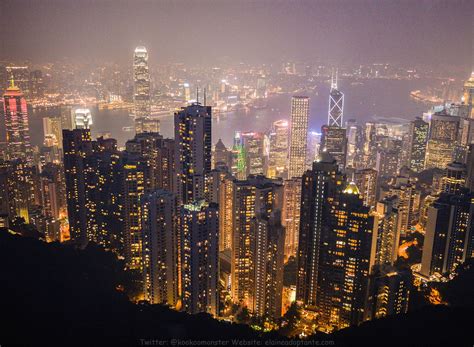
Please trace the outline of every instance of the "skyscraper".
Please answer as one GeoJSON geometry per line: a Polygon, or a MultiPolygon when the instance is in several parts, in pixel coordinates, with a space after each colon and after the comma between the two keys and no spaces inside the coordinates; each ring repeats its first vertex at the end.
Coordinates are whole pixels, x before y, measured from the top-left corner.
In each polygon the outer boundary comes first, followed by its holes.
{"type": "Polygon", "coordinates": [[[343,127],[343,120],[344,98],[344,94],[338,90],[337,82],[338,80],[337,71],[335,81],[332,76],[331,83],[331,87],[329,97],[328,122],[328,126],[333,127],[343,127]]]}
{"type": "Polygon", "coordinates": [[[378,319],[390,315],[406,313],[408,311],[410,292],[412,289],[412,275],[409,269],[399,270],[391,266],[381,266],[376,268],[370,279],[369,298],[370,305],[367,319],[378,319]]]}
{"type": "Polygon", "coordinates": [[[305,170],[306,164],[307,138],[307,134],[309,114],[309,98],[304,96],[293,96],[291,102],[290,140],[289,155],[289,163],[288,178],[301,177],[305,170]]]}
{"type": "Polygon", "coordinates": [[[459,123],[459,117],[455,117],[448,114],[445,109],[441,112],[438,112],[432,115],[430,124],[429,139],[427,144],[425,164],[425,169],[434,168],[439,168],[444,169],[453,159],[453,153],[458,139],[459,123]]]}
{"type": "Polygon", "coordinates": [[[289,132],[288,125],[288,121],[284,120],[278,120],[273,123],[272,130],[270,136],[269,160],[267,172],[267,177],[273,178],[278,177],[283,178],[286,172],[288,165],[287,161],[288,159],[288,138],[289,132]]]}
{"type": "Polygon", "coordinates": [[[140,46],[135,49],[133,60],[134,93],[134,105],[136,134],[144,132],[144,124],[151,116],[151,107],[150,76],[148,64],[148,53],[146,47],[140,46]]]}
{"type": "Polygon", "coordinates": [[[329,210],[328,223],[323,225],[321,232],[321,241],[320,258],[318,264],[318,277],[316,299],[316,306],[320,314],[318,321],[329,330],[334,329],[341,329],[353,325],[357,325],[363,322],[367,303],[367,294],[369,282],[370,267],[373,261],[372,245],[373,239],[373,217],[369,214],[370,208],[364,205],[355,184],[350,183],[339,197],[329,204],[329,210]]]}
{"type": "Polygon", "coordinates": [[[339,169],[335,159],[328,152],[322,152],[314,163],[312,170],[309,170],[302,176],[300,222],[298,244],[298,253],[297,260],[298,266],[296,292],[296,300],[307,306],[316,307],[319,265],[321,242],[321,235],[323,227],[329,222],[329,214],[330,204],[342,193],[342,185],[345,180],[339,169]]]}
{"type": "Polygon", "coordinates": [[[186,312],[193,313],[205,312],[215,316],[218,314],[218,224],[218,207],[214,204],[209,204],[202,200],[184,205],[180,212],[179,223],[181,262],[181,275],[183,308],[186,312]]]}
{"type": "Polygon", "coordinates": [[[257,255],[262,256],[262,252],[266,251],[262,248],[257,250],[255,247],[256,224],[253,223],[255,217],[263,219],[268,218],[272,213],[276,213],[282,209],[282,186],[280,181],[268,179],[262,176],[249,176],[247,180],[240,181],[238,180],[234,181],[233,192],[233,209],[232,218],[233,236],[231,260],[232,288],[232,295],[233,301],[247,307],[252,312],[255,307],[255,294],[256,288],[255,275],[255,263],[257,255]]]}
{"type": "Polygon", "coordinates": [[[401,217],[397,208],[398,202],[398,197],[394,195],[385,198],[378,202],[374,214],[375,219],[374,228],[374,236],[376,244],[374,264],[379,265],[385,265],[383,264],[393,265],[398,256],[398,250],[400,242],[400,225],[401,217]]]}
{"type": "Polygon", "coordinates": [[[280,223],[281,217],[279,210],[269,215],[266,212],[257,214],[252,221],[252,241],[254,252],[253,264],[254,270],[254,300],[251,309],[254,315],[261,317],[270,317],[276,321],[282,316],[283,271],[283,264],[284,256],[283,252],[285,239],[285,230],[280,223]]]}
{"type": "Polygon", "coordinates": [[[410,132],[409,136],[410,142],[410,156],[409,163],[410,169],[416,172],[420,172],[424,169],[425,161],[426,149],[426,145],[428,137],[429,124],[425,122],[422,119],[418,118],[410,123],[410,132]]]}
{"type": "Polygon", "coordinates": [[[298,243],[298,239],[300,227],[301,192],[301,177],[296,177],[284,181],[283,207],[282,214],[282,224],[285,228],[285,250],[284,248],[285,260],[292,256],[294,257],[297,255],[298,243]]]}
{"type": "Polygon", "coordinates": [[[11,160],[18,159],[23,159],[28,162],[32,162],[32,150],[30,140],[29,126],[28,113],[26,101],[20,89],[14,85],[14,82],[12,78],[10,87],[6,89],[4,96],[4,108],[5,126],[7,149],[7,158],[11,160]]]}
{"type": "Polygon", "coordinates": [[[86,203],[85,186],[85,177],[84,173],[86,168],[84,158],[92,152],[92,141],[89,129],[76,129],[72,130],[63,130],[64,163],[66,188],[67,204],[68,215],[71,239],[84,243],[87,241],[87,216],[85,207],[86,203]]]}
{"type": "Polygon", "coordinates": [[[321,149],[331,154],[336,160],[339,166],[340,170],[344,170],[346,166],[347,146],[346,129],[336,126],[328,126],[324,125],[321,129],[322,134],[321,141],[321,149]]]}
{"type": "Polygon", "coordinates": [[[452,194],[442,193],[438,199],[428,209],[428,216],[425,237],[423,247],[421,272],[424,276],[429,277],[435,274],[442,275],[453,272],[459,264],[463,263],[467,258],[472,257],[473,241],[471,226],[473,215],[472,195],[466,190],[462,190],[457,194],[452,194]]]}
{"type": "Polygon", "coordinates": [[[241,143],[243,147],[245,157],[246,177],[250,175],[263,175],[265,166],[264,145],[264,137],[263,133],[257,132],[243,132],[245,133],[240,133],[241,137],[241,143]]]}
{"type": "Polygon", "coordinates": [[[178,202],[185,204],[204,198],[205,179],[205,175],[210,172],[212,159],[211,148],[211,129],[212,123],[210,106],[203,106],[196,103],[183,108],[175,114],[175,139],[176,143],[175,162],[177,182],[176,186],[178,202]]]}
{"type": "Polygon", "coordinates": [[[71,239],[81,244],[93,241],[107,249],[112,249],[122,256],[123,248],[123,228],[124,224],[122,168],[122,157],[116,147],[116,141],[112,139],[106,139],[100,138],[96,141],[92,141],[89,129],[75,129],[73,130],[63,130],[64,163],[66,190],[67,209],[70,229],[71,239]]]}
{"type": "Polygon", "coordinates": [[[167,304],[171,306],[175,306],[178,299],[178,245],[176,205],[176,200],[173,193],[162,190],[158,190],[145,194],[142,198],[142,207],[143,251],[144,289],[145,299],[154,304],[167,304]]]}

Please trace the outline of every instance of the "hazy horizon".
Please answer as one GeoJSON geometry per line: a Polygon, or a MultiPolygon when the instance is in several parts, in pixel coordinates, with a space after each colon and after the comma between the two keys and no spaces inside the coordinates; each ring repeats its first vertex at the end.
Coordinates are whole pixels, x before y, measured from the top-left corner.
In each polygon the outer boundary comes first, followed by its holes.
{"type": "Polygon", "coordinates": [[[322,60],[337,64],[354,64],[379,61],[410,65],[423,64],[436,66],[441,64],[466,69],[473,68],[473,7],[471,1],[291,1],[146,1],[18,1],[4,0],[0,3],[1,35],[0,60],[27,60],[35,63],[58,60],[66,56],[73,61],[112,61],[120,64],[129,63],[134,47],[143,44],[150,50],[150,64],[176,62],[210,64],[226,61],[233,63],[243,61],[257,63],[274,63],[285,60],[310,61],[322,60]]]}

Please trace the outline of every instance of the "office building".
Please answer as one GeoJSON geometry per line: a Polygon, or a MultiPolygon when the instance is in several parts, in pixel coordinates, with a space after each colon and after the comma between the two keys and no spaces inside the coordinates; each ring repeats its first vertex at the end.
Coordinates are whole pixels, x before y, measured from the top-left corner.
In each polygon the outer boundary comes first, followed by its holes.
{"type": "Polygon", "coordinates": [[[291,102],[290,136],[289,151],[289,161],[288,178],[301,177],[305,171],[306,165],[307,137],[309,113],[309,98],[302,96],[293,96],[291,102]]]}
{"type": "Polygon", "coordinates": [[[322,134],[321,141],[321,146],[322,150],[330,154],[335,158],[339,166],[340,170],[344,170],[346,166],[347,144],[346,129],[340,127],[334,126],[328,126],[324,125],[321,129],[322,134]]]}
{"type": "Polygon", "coordinates": [[[342,128],[343,124],[344,99],[344,94],[338,90],[337,81],[338,83],[337,71],[335,80],[332,76],[331,87],[329,97],[328,122],[328,127],[337,127],[342,128]]]}
{"type": "Polygon", "coordinates": [[[410,129],[409,138],[410,142],[409,146],[410,148],[409,165],[410,169],[416,172],[420,172],[424,170],[426,151],[426,145],[428,138],[429,124],[425,122],[422,119],[418,118],[410,123],[410,129]]]}
{"type": "Polygon", "coordinates": [[[150,76],[148,62],[148,53],[146,47],[140,46],[135,49],[133,59],[133,69],[134,91],[134,98],[133,96],[134,104],[135,123],[136,133],[138,134],[144,132],[145,128],[145,124],[151,116],[151,105],[150,76]]]}

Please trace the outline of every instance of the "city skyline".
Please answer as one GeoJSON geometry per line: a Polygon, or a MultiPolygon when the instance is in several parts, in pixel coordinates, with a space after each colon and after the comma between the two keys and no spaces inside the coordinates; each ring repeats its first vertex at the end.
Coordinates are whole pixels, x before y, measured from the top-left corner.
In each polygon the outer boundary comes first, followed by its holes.
{"type": "MultiPolygon", "coordinates": [[[[6,314],[12,322],[6,334],[14,343],[30,338],[17,327],[29,326],[29,316],[44,330],[34,336],[83,340],[90,333],[83,324],[102,327],[113,342],[118,336],[129,344],[199,344],[219,338],[218,344],[247,344],[247,335],[275,345],[305,342],[328,345],[357,334],[384,346],[388,330],[396,341],[408,336],[414,341],[439,343],[438,330],[451,341],[470,338],[468,332],[448,327],[465,314],[467,322],[474,313],[472,285],[474,257],[474,72],[468,65],[466,52],[448,39],[455,28],[459,38],[470,36],[456,25],[433,29],[425,40],[428,20],[443,12],[465,19],[463,0],[455,10],[445,2],[271,2],[155,2],[95,2],[84,1],[81,7],[56,1],[25,8],[24,17],[55,7],[53,27],[63,25],[62,20],[84,18],[85,27],[64,29],[49,49],[67,49],[74,38],[83,50],[94,50],[90,64],[74,48],[75,59],[37,64],[14,59],[26,42],[39,58],[46,52],[27,39],[29,28],[6,36],[19,42],[4,61],[0,53],[0,246],[15,261],[0,263],[7,275],[6,314]],[[126,14],[130,20],[129,34],[94,47],[102,39],[128,26],[115,26],[126,14]],[[171,40],[157,49],[161,36],[148,40],[166,22],[174,23],[171,40]],[[267,36],[267,53],[279,56],[272,60],[253,45],[272,28],[274,37],[267,36]],[[106,27],[86,44],[79,39],[100,25],[106,27]],[[127,65],[108,64],[106,56],[115,52],[116,61],[127,56],[127,65]],[[325,43],[325,63],[310,55],[325,43]],[[456,59],[436,50],[441,46],[460,51],[456,59]],[[191,33],[181,24],[188,19],[201,24],[191,33]],[[291,57],[277,52],[282,42],[295,54],[291,57]],[[62,310],[71,326],[58,331],[50,327],[62,326],[62,310]],[[231,20],[244,9],[251,12],[238,23],[231,20]],[[421,50],[430,57],[424,64],[417,61],[421,50]],[[361,28],[354,28],[362,19],[374,19],[361,28]],[[245,63],[239,62],[240,54],[251,51],[245,63]],[[223,52],[233,55],[229,61],[219,60],[223,52]],[[236,33],[231,47],[224,37],[236,33]],[[193,63],[175,60],[178,53],[193,63]],[[304,23],[312,16],[322,22],[304,23]],[[208,24],[210,12],[217,20],[208,24]],[[123,49],[133,39],[133,49],[123,49]],[[383,62],[372,62],[388,53],[383,62]],[[188,334],[190,321],[196,330],[188,334]],[[246,45],[238,44],[247,35],[246,45]],[[97,14],[85,16],[93,8],[97,14]]],[[[42,40],[49,35],[42,23],[34,22],[42,40]]],[[[19,4],[8,1],[0,6],[12,11],[19,4]]]]}

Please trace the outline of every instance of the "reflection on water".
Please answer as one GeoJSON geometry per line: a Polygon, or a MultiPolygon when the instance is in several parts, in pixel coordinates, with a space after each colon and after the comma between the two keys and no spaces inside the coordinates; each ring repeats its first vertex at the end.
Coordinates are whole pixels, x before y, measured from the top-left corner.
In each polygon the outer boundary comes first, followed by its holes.
{"type": "MultiPolygon", "coordinates": [[[[411,90],[422,88],[434,82],[429,80],[404,81],[392,80],[368,80],[360,84],[353,85],[348,81],[341,81],[338,86],[345,95],[345,101],[344,120],[354,118],[360,123],[372,121],[376,118],[400,118],[410,120],[427,110],[429,106],[410,99],[409,94],[411,90]]],[[[213,144],[221,137],[226,146],[232,145],[234,131],[266,131],[270,129],[272,122],[281,119],[289,119],[291,94],[282,94],[270,97],[267,108],[255,110],[242,110],[231,112],[213,119],[213,144]]],[[[122,127],[133,126],[133,121],[126,110],[100,110],[92,108],[93,119],[94,123],[92,129],[93,136],[103,132],[108,132],[118,140],[119,146],[123,146],[125,142],[133,136],[133,132],[125,132],[122,127]]],[[[327,116],[329,85],[321,85],[310,95],[310,113],[309,130],[318,130],[326,122],[327,116]]],[[[33,145],[41,145],[43,138],[42,117],[56,115],[60,112],[56,109],[33,111],[30,118],[31,137],[33,145]]],[[[166,137],[174,137],[173,116],[161,117],[161,132],[166,137]]]]}

